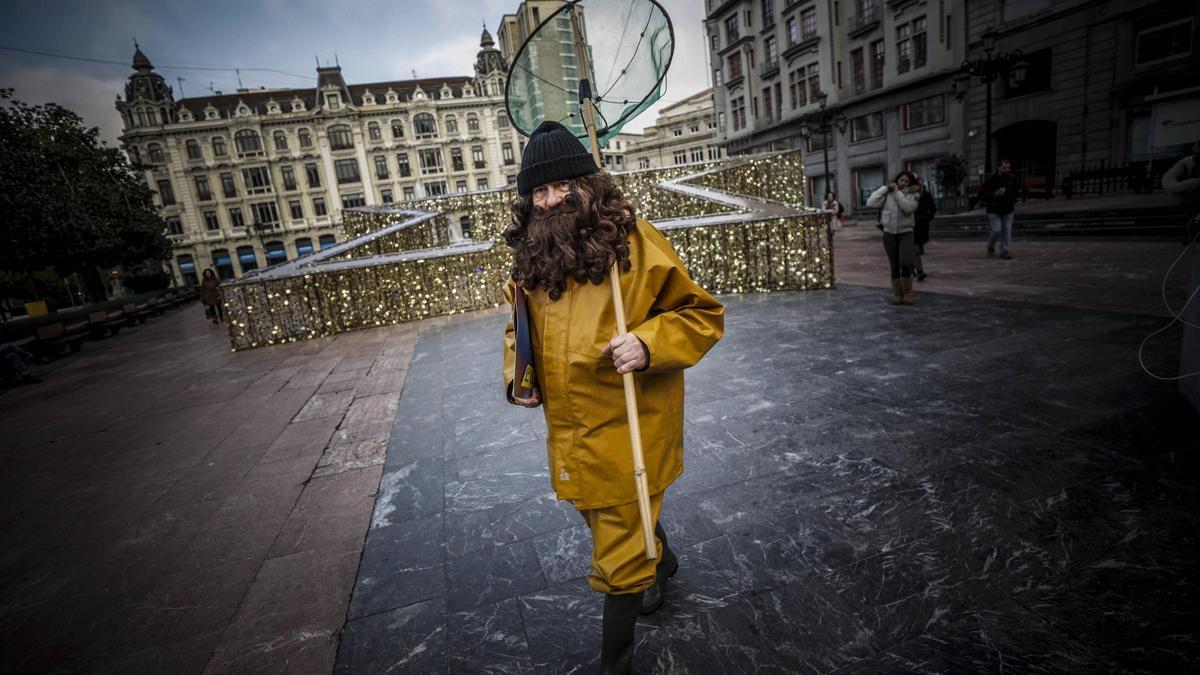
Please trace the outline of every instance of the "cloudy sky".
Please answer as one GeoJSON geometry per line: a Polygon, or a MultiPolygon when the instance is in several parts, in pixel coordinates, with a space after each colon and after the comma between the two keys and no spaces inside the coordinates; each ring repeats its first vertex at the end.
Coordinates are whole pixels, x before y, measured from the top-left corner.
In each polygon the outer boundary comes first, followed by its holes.
{"type": "MultiPolygon", "coordinates": [[[[211,0],[52,0],[48,2],[5,3],[6,19],[0,27],[0,87],[15,89],[16,98],[32,103],[56,102],[79,113],[114,145],[122,125],[112,103],[130,73],[134,38],[177,94],[206,95],[210,87],[227,92],[237,89],[237,76],[233,71],[203,68],[240,68],[244,87],[313,87],[316,59],[332,62],[335,54],[349,83],[411,78],[414,69],[419,77],[471,75],[483,21],[494,36],[499,17],[516,9],[520,0],[211,0]],[[52,53],[76,58],[58,58],[20,50],[52,53]]],[[[708,87],[707,51],[703,39],[703,0],[660,0],[673,21],[677,47],[662,101],[625,128],[632,132],[652,123],[657,109],[708,87]]]]}

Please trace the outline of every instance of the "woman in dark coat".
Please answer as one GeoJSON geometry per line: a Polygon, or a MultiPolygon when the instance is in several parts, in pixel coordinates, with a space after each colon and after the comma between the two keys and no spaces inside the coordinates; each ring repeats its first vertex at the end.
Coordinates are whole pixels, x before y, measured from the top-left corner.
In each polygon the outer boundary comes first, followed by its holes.
{"type": "Polygon", "coordinates": [[[200,299],[205,308],[205,314],[215,325],[224,319],[220,288],[220,280],[210,267],[204,270],[202,281],[199,288],[200,299]]]}
{"type": "Polygon", "coordinates": [[[924,281],[927,276],[923,268],[924,245],[930,241],[930,224],[937,211],[936,202],[923,183],[918,182],[920,193],[917,209],[914,214],[914,243],[917,248],[915,260],[916,281],[924,281]]]}

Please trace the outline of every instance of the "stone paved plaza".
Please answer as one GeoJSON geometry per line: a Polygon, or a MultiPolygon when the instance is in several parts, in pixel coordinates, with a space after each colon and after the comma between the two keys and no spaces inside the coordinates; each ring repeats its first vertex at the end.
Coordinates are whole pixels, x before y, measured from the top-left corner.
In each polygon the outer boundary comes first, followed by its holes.
{"type": "MultiPolygon", "coordinates": [[[[1142,338],[1165,324],[1157,282],[1180,246],[1143,242],[1018,242],[1012,263],[983,260],[976,242],[937,243],[915,308],[889,306],[881,249],[868,231],[850,228],[839,233],[837,290],[727,297],[727,336],[687,377],[686,475],[668,491],[663,520],[682,562],[663,609],[639,623],[638,672],[1184,672],[1200,663],[1195,634],[1199,417],[1137,364],[1142,338]]],[[[600,596],[586,588],[588,539],[581,518],[550,495],[540,414],[504,404],[499,383],[501,309],[237,353],[194,304],[38,370],[45,382],[0,394],[4,471],[0,481],[0,662],[6,672],[196,673],[591,672],[599,642],[600,596]]],[[[1145,365],[1163,376],[1177,372],[1180,331],[1170,329],[1147,344],[1145,365]]],[[[1179,306],[1179,284],[1172,280],[1167,293],[1179,306]]]]}

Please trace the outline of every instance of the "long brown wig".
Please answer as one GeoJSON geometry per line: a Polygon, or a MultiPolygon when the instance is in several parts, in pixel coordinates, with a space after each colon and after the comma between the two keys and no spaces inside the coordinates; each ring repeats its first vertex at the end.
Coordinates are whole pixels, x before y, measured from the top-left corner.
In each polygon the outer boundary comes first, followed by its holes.
{"type": "Polygon", "coordinates": [[[519,197],[512,203],[512,223],[502,235],[515,254],[511,275],[524,289],[545,289],[552,300],[558,300],[571,277],[581,283],[587,281],[599,285],[604,282],[614,261],[618,262],[622,271],[630,270],[628,234],[636,228],[635,213],[608,175],[597,173],[570,180],[572,189],[563,202],[550,209],[535,206],[532,197],[519,197]]]}

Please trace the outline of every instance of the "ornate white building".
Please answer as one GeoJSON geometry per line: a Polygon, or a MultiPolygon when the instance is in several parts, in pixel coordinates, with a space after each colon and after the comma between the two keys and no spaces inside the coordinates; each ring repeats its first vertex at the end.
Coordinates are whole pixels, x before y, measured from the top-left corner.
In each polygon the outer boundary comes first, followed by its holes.
{"type": "Polygon", "coordinates": [[[713,161],[726,157],[726,152],[720,133],[718,117],[714,113],[713,90],[708,88],[661,109],[657,116],[655,125],[646,127],[641,137],[629,143],[624,159],[627,170],[661,168],[695,162],[713,161]]]}
{"type": "Polygon", "coordinates": [[[221,278],[234,278],[251,269],[291,259],[339,241],[342,208],[398,202],[427,196],[495,188],[515,181],[524,140],[510,125],[504,109],[505,62],[485,27],[473,76],[395,81],[347,85],[338,66],[318,68],[315,89],[239,89],[236,93],[175,100],[172,91],[139,48],[123,100],[118,95],[116,105],[124,120],[123,144],[156,195],[174,247],[173,272],[180,283],[195,284],[204,268],[212,266],[221,278]]]}

